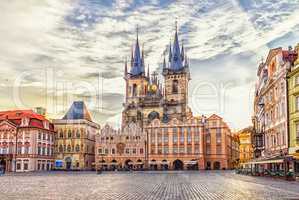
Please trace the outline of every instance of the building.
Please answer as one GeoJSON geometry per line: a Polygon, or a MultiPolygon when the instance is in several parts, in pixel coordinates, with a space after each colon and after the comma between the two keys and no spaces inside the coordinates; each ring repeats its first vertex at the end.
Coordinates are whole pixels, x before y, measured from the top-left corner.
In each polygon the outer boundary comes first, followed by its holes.
{"type": "Polygon", "coordinates": [[[239,138],[239,152],[240,150],[239,157],[240,165],[250,162],[254,157],[253,156],[253,152],[252,137],[253,129],[252,127],[248,127],[239,131],[237,134],[239,138]]]}
{"type": "Polygon", "coordinates": [[[104,126],[96,137],[96,164],[97,169],[109,170],[113,170],[118,169],[118,170],[125,169],[131,169],[140,170],[145,168],[145,154],[146,136],[139,126],[134,123],[130,123],[125,127],[121,130],[114,130],[111,126],[107,125],[104,126]]]}
{"type": "Polygon", "coordinates": [[[54,163],[54,126],[43,116],[36,113],[31,110],[14,110],[12,111],[4,111],[0,112],[0,156],[1,164],[4,165],[7,171],[25,172],[43,170],[52,170],[54,163]]]}
{"type": "Polygon", "coordinates": [[[90,170],[94,168],[95,156],[95,137],[101,127],[97,123],[93,122],[89,113],[83,101],[75,101],[62,119],[57,119],[53,120],[55,127],[56,134],[55,137],[55,169],[74,170],[90,170]]]}
{"type": "MultiPolygon", "coordinates": [[[[299,173],[299,56],[292,66],[288,75],[288,94],[289,116],[289,154],[292,158],[294,162],[292,167],[298,175],[299,173]]],[[[299,53],[299,43],[296,48],[297,56],[299,53]]]]}
{"type": "Polygon", "coordinates": [[[270,50],[266,60],[259,65],[258,72],[258,80],[256,86],[254,105],[254,114],[253,118],[254,130],[254,145],[253,143],[255,161],[251,163],[254,164],[256,169],[268,169],[274,171],[286,171],[289,163],[284,159],[288,152],[288,129],[287,90],[287,73],[294,61],[295,53],[292,49],[284,50],[280,48],[270,50]]]}
{"type": "Polygon", "coordinates": [[[164,83],[160,81],[156,72],[150,74],[149,69],[145,70],[145,62],[144,49],[140,50],[138,31],[135,46],[131,53],[130,68],[128,70],[128,62],[125,63],[124,77],[126,84],[126,91],[124,107],[122,114],[122,126],[119,131],[113,130],[108,126],[103,129],[97,141],[98,154],[97,165],[106,166],[106,162],[113,166],[116,162],[119,167],[128,166],[127,164],[131,163],[133,168],[144,167],[148,169],[157,169],[161,170],[172,169],[178,170],[183,169],[227,169],[232,168],[235,162],[233,160],[236,156],[235,141],[229,128],[222,118],[216,115],[212,115],[208,118],[204,116],[198,117],[193,116],[192,112],[188,105],[188,87],[191,76],[189,69],[189,61],[183,45],[179,45],[178,31],[176,27],[173,43],[169,44],[168,53],[168,58],[163,60],[162,72],[164,83]],[[117,145],[124,149],[125,153],[119,154],[120,153],[111,154],[116,151],[117,145]],[[125,131],[133,124],[138,133],[125,131]],[[136,137],[136,133],[140,139],[127,140],[124,138],[136,137]],[[132,152],[136,147],[136,155],[132,152]]]}

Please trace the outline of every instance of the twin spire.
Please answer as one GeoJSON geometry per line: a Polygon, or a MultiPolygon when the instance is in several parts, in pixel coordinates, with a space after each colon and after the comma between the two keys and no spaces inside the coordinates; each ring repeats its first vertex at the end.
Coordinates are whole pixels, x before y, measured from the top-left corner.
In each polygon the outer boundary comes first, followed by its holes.
{"type": "MultiPolygon", "coordinates": [[[[184,45],[180,46],[178,37],[177,22],[175,24],[175,35],[173,45],[172,45],[170,40],[169,49],[169,54],[168,59],[169,65],[167,68],[165,57],[164,55],[163,65],[163,69],[169,69],[173,71],[180,71],[189,66],[189,63],[186,54],[185,55],[184,45]]],[[[146,76],[145,72],[144,55],[144,48],[142,48],[142,52],[141,53],[139,42],[139,29],[137,25],[136,36],[136,41],[134,49],[132,47],[131,54],[131,63],[130,70],[129,74],[132,76],[137,76],[141,75],[146,76]]],[[[125,77],[128,73],[127,60],[126,59],[125,68],[125,77]]],[[[149,76],[149,71],[147,75],[149,76]]]]}

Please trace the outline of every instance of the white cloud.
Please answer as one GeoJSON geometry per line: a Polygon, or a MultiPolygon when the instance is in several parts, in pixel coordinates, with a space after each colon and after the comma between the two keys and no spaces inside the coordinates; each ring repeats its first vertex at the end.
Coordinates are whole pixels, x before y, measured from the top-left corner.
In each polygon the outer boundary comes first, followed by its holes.
{"type": "MultiPolygon", "coordinates": [[[[38,0],[22,1],[13,0],[0,2],[1,15],[0,40],[0,71],[2,75],[0,81],[1,85],[11,86],[18,75],[24,71],[30,71],[33,76],[25,80],[26,85],[31,91],[35,87],[44,87],[45,77],[44,72],[54,68],[53,75],[55,79],[53,84],[47,85],[47,94],[53,94],[54,98],[59,98],[61,103],[58,107],[65,109],[73,98],[62,99],[62,89],[67,82],[70,86],[83,84],[83,93],[93,97],[90,103],[93,109],[98,93],[107,93],[124,94],[124,82],[122,78],[124,58],[130,56],[130,50],[135,38],[136,24],[140,25],[140,42],[144,43],[146,55],[146,64],[150,65],[151,71],[159,67],[162,59],[162,54],[173,35],[175,18],[177,18],[180,26],[180,38],[184,40],[188,55],[192,60],[192,73],[193,80],[205,78],[213,82],[222,81],[242,84],[230,89],[227,105],[227,112],[222,113],[233,126],[238,128],[250,122],[249,117],[251,113],[249,105],[245,115],[240,118],[239,110],[246,104],[250,103],[245,94],[237,95],[243,90],[248,91],[254,81],[258,59],[267,53],[269,43],[284,44],[291,40],[286,37],[290,31],[294,38],[298,33],[298,17],[299,0],[266,1],[250,0],[182,0],[178,1],[166,0],[134,1],[116,0],[112,1],[70,0],[63,1],[55,0],[40,1],[38,0]],[[104,87],[97,88],[98,81],[96,73],[104,73],[106,78],[104,87]]],[[[112,113],[113,117],[104,115],[100,112],[96,115],[102,122],[106,116],[110,122],[119,118],[114,113],[120,113],[121,108],[116,108],[112,113]]],[[[34,93],[28,92],[26,99],[37,104],[47,97],[34,95],[34,93]]],[[[0,90],[1,96],[8,96],[4,101],[9,109],[13,106],[10,95],[4,95],[8,90],[0,90]]],[[[65,93],[73,94],[78,92],[71,89],[65,93]]],[[[117,99],[120,106],[123,99],[117,99]]],[[[191,81],[191,90],[195,87],[191,81]]]]}

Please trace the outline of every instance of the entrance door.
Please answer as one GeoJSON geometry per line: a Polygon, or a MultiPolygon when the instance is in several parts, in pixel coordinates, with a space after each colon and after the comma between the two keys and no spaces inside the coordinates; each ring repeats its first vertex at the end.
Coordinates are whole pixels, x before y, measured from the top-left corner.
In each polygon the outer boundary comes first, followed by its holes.
{"type": "Polygon", "coordinates": [[[175,160],[173,163],[173,169],[176,170],[183,170],[184,169],[184,165],[182,161],[180,160],[175,160]]]}
{"type": "Polygon", "coordinates": [[[72,161],[73,160],[69,157],[68,157],[65,159],[66,163],[66,169],[69,170],[71,169],[72,161]]]}
{"type": "Polygon", "coordinates": [[[215,163],[214,161],[214,165],[213,169],[216,170],[220,170],[221,166],[220,167],[220,162],[216,161],[215,163]]]}

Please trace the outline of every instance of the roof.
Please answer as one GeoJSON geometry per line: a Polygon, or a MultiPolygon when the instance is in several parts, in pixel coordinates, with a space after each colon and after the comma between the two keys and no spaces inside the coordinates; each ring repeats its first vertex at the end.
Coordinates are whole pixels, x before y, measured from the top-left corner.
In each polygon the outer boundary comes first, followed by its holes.
{"type": "Polygon", "coordinates": [[[75,101],[73,103],[68,111],[63,118],[63,119],[67,120],[71,120],[86,119],[84,120],[92,121],[90,114],[84,102],[82,101],[75,101]]]}
{"type": "Polygon", "coordinates": [[[54,127],[52,123],[50,123],[48,119],[47,119],[42,115],[38,114],[31,110],[11,110],[9,111],[0,111],[0,121],[4,121],[6,120],[11,123],[15,124],[16,126],[20,126],[23,118],[28,118],[29,120],[28,126],[30,127],[34,127],[44,129],[44,125],[43,122],[45,121],[49,122],[49,129],[53,131],[54,129],[54,127]]]}

